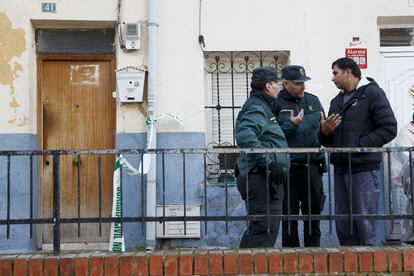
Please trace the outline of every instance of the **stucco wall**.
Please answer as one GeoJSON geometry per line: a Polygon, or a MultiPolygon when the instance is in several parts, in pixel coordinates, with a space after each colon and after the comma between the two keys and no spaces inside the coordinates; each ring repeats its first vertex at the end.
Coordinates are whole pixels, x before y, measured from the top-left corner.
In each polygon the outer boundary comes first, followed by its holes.
{"type": "Polygon", "coordinates": [[[377,16],[406,16],[414,14],[414,8],[409,6],[408,1],[403,0],[390,2],[386,0],[350,1],[326,1],[322,0],[310,1],[303,0],[283,1],[226,1],[212,0],[203,2],[203,9],[202,32],[206,39],[206,50],[291,50],[291,63],[304,65],[312,79],[307,84],[308,90],[319,96],[323,105],[327,109],[331,98],[337,93],[337,89],[331,82],[331,62],[344,55],[346,43],[354,36],[366,37],[368,52],[368,69],[362,73],[382,81],[379,47],[379,36],[377,21],[377,16]]]}
{"type": "MultiPolygon", "coordinates": [[[[240,0],[201,0],[201,26],[199,26],[199,0],[158,0],[158,35],[157,56],[158,60],[157,95],[157,114],[174,113],[184,120],[183,126],[169,119],[160,120],[157,125],[158,131],[166,134],[160,137],[162,147],[202,147],[206,131],[204,66],[203,53],[198,43],[199,27],[205,39],[205,51],[290,50],[291,63],[304,65],[312,79],[307,85],[309,91],[319,96],[324,107],[328,109],[329,101],[338,91],[331,82],[331,62],[344,54],[346,44],[352,37],[358,36],[366,38],[368,53],[368,68],[362,73],[373,77],[383,84],[379,44],[378,17],[401,16],[412,16],[404,23],[414,27],[414,9],[408,0],[350,0],[346,1],[306,0],[258,0],[254,1],[240,0]],[[188,134],[188,140],[176,140],[188,134]]],[[[57,13],[41,13],[41,1],[5,0],[0,3],[0,134],[30,134],[30,144],[18,143],[17,136],[6,136],[14,142],[6,143],[5,149],[34,149],[37,132],[37,79],[35,33],[36,28],[66,27],[70,28],[113,27],[117,19],[117,0],[54,0],[57,6],[57,13]]],[[[145,118],[136,104],[117,105],[117,147],[144,147],[145,118]]],[[[147,65],[147,1],[124,0],[122,9],[123,21],[140,21],[142,25],[142,49],[133,53],[123,53],[117,44],[116,56],[117,67],[147,65]]],[[[194,179],[202,179],[201,170],[194,170],[190,176],[194,179]]],[[[138,232],[126,238],[139,245],[138,232]]],[[[219,195],[223,190],[211,186],[212,193],[219,195]]],[[[195,187],[190,201],[199,198],[195,187]]],[[[386,23],[398,23],[402,20],[391,21],[386,23]]],[[[28,242],[27,248],[33,245],[28,242]]]]}
{"type": "MultiPolygon", "coordinates": [[[[226,1],[210,0],[201,2],[201,33],[205,36],[206,51],[221,50],[291,50],[291,64],[302,64],[313,79],[307,83],[308,90],[318,95],[326,109],[330,100],[336,93],[336,89],[331,83],[330,65],[333,60],[344,55],[345,44],[354,36],[364,37],[367,41],[368,53],[368,69],[363,72],[382,82],[382,69],[380,61],[378,27],[377,22],[378,16],[414,16],[414,9],[407,0],[396,0],[391,3],[387,0],[345,1],[304,0],[280,1],[263,0],[253,1],[230,0],[226,1]]],[[[8,48],[3,52],[12,55],[3,62],[2,72],[13,70],[12,84],[10,80],[0,83],[1,94],[0,133],[36,133],[36,70],[34,28],[41,27],[95,27],[113,25],[117,17],[117,0],[105,1],[56,0],[57,13],[42,13],[40,9],[41,1],[1,1],[0,6],[0,26],[11,25],[11,29],[18,35],[12,38],[20,50],[13,54],[8,48]],[[7,62],[10,68],[3,68],[7,62]],[[24,34],[24,42],[19,38],[24,34]]],[[[158,130],[162,132],[177,131],[205,131],[204,108],[205,97],[203,73],[203,55],[198,44],[199,22],[199,1],[189,0],[174,1],[160,0],[158,4],[158,68],[157,113],[173,113],[183,118],[186,125],[182,126],[168,120],[158,122],[158,130]]],[[[146,8],[146,0],[138,1],[123,1],[122,15],[123,21],[141,21],[142,25],[142,49],[136,52],[127,54],[117,48],[117,64],[118,68],[130,65],[138,66],[147,65],[146,50],[147,45],[146,8]]],[[[117,132],[145,132],[144,117],[135,105],[124,105],[117,108],[117,132]]],[[[10,38],[2,34],[2,52],[5,44],[10,43],[10,38]]]]}

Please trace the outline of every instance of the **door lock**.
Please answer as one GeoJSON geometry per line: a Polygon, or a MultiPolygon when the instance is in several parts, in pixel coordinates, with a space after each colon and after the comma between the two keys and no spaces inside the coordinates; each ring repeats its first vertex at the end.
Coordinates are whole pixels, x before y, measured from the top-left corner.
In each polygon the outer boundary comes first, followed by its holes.
{"type": "Polygon", "coordinates": [[[81,165],[82,161],[80,157],[79,156],[75,156],[72,161],[72,163],[74,166],[78,166],[81,165]]]}

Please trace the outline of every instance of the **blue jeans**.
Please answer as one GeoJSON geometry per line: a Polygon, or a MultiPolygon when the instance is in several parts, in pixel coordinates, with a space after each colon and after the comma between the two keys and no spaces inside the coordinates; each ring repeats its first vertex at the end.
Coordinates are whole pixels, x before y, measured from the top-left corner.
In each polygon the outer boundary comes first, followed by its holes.
{"type": "MultiPolygon", "coordinates": [[[[378,214],[379,194],[379,184],[378,177],[379,171],[374,170],[351,174],[352,180],[352,206],[353,214],[378,214]]],[[[376,245],[376,220],[353,220],[352,234],[351,231],[351,223],[349,219],[343,220],[336,220],[336,232],[341,245],[376,245]]],[[[349,174],[335,174],[334,176],[335,182],[335,208],[336,214],[350,214],[350,181],[349,174]]]]}

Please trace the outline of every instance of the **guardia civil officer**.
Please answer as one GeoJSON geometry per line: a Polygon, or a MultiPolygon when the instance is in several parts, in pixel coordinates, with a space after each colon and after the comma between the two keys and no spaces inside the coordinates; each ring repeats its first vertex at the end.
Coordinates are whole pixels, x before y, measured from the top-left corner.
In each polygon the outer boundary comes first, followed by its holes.
{"type": "MultiPolygon", "coordinates": [[[[291,65],[282,68],[283,88],[279,95],[274,108],[274,112],[285,135],[289,147],[294,148],[319,148],[321,145],[318,136],[320,129],[320,114],[323,109],[318,97],[305,91],[305,82],[311,79],[307,76],[303,67],[298,65],[291,65]]],[[[284,214],[298,215],[300,210],[302,214],[313,214],[317,215],[321,213],[324,203],[324,195],[322,178],[325,165],[324,153],[311,153],[308,157],[307,153],[293,154],[290,155],[291,161],[289,183],[285,183],[283,211],[284,214]]],[[[282,224],[282,245],[285,247],[299,247],[298,224],[297,220],[291,220],[289,228],[289,222],[285,221],[282,224]]],[[[304,247],[319,247],[321,234],[320,229],[320,222],[317,220],[311,220],[311,231],[309,231],[309,220],[304,220],[304,247]]]]}
{"type": "MultiPolygon", "coordinates": [[[[241,154],[237,161],[237,165],[240,173],[238,177],[238,189],[243,199],[246,203],[247,213],[251,215],[262,215],[256,220],[252,220],[249,224],[249,231],[245,231],[241,240],[240,248],[263,247],[273,247],[276,240],[279,228],[280,219],[272,218],[268,220],[265,215],[278,215],[282,214],[283,184],[289,169],[289,156],[285,153],[257,153],[255,154],[241,154]]],[[[278,77],[275,68],[269,67],[257,67],[253,72],[250,96],[239,113],[237,119],[235,129],[235,137],[239,148],[287,148],[286,139],[272,111],[273,104],[278,95],[280,88],[279,82],[283,79],[278,77]]]]}

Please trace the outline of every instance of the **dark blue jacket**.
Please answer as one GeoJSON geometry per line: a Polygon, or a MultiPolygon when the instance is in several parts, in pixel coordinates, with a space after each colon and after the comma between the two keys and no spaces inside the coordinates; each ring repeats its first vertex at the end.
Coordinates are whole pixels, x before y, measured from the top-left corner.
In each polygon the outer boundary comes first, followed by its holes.
{"type": "MultiPolygon", "coordinates": [[[[342,113],[342,122],[331,135],[325,136],[321,133],[321,141],[324,146],[331,147],[380,147],[394,139],[397,133],[397,122],[388,100],[384,92],[372,78],[366,78],[370,82],[356,89],[355,93],[349,101],[350,104],[346,110],[343,110],[344,106],[343,99],[345,93],[341,92],[331,101],[329,115],[342,113]]],[[[353,153],[351,156],[351,169],[353,173],[358,172],[374,170],[379,170],[382,159],[382,153],[353,153]]],[[[335,167],[335,172],[340,173],[348,173],[348,154],[342,153],[340,154],[332,154],[331,158],[331,162],[335,167]]]]}
{"type": "MultiPolygon", "coordinates": [[[[250,98],[246,101],[238,115],[235,128],[235,137],[239,148],[287,148],[288,146],[284,135],[276,119],[271,110],[274,100],[273,98],[265,94],[265,92],[253,89],[250,93],[250,98]]],[[[257,153],[255,154],[241,154],[237,161],[237,163],[241,176],[246,176],[246,174],[256,167],[260,167],[264,168],[272,162],[280,163],[286,172],[289,170],[289,159],[287,153],[273,153],[269,154],[263,153],[257,153]]]]}
{"type": "MultiPolygon", "coordinates": [[[[321,103],[317,97],[309,93],[305,92],[304,97],[300,98],[293,97],[287,90],[283,89],[280,93],[275,103],[273,111],[276,116],[288,142],[289,147],[294,148],[320,148],[321,144],[318,136],[320,129],[320,112],[324,112],[321,103]],[[304,111],[304,117],[302,123],[299,125],[294,124],[290,119],[292,109],[296,117],[302,108],[304,111]]],[[[290,154],[292,164],[293,163],[307,163],[307,154],[303,153],[298,154],[290,154]]],[[[310,160],[324,160],[324,153],[310,153],[310,160]]]]}

